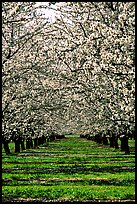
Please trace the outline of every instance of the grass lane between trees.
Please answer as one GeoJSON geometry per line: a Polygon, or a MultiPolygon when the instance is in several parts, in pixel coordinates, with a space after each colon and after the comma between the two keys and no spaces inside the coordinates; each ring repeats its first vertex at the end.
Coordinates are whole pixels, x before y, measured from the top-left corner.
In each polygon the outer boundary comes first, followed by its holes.
{"type": "MultiPolygon", "coordinates": [[[[73,201],[94,200],[107,200],[111,201],[118,200],[135,200],[135,158],[134,151],[131,155],[126,155],[118,149],[110,148],[109,146],[99,145],[97,143],[79,137],[79,135],[69,136],[67,134],[66,138],[60,140],[56,140],[47,144],[42,145],[37,149],[25,150],[18,154],[13,153],[12,155],[8,156],[3,151],[2,156],[2,165],[3,169],[2,178],[2,195],[3,201],[16,199],[17,200],[46,200],[44,201],[53,200],[69,200],[73,201]]],[[[130,148],[134,148],[135,143],[134,139],[129,141],[130,148]]],[[[14,152],[14,144],[10,143],[11,152],[14,152]]]]}

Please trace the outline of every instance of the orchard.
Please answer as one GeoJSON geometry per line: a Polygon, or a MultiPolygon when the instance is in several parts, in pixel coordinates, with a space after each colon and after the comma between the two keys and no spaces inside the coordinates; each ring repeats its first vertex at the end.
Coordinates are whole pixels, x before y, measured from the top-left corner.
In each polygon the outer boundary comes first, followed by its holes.
{"type": "Polygon", "coordinates": [[[51,141],[57,138],[63,138],[67,133],[79,134],[83,137],[105,144],[109,142],[111,147],[118,148],[117,139],[120,138],[121,142],[121,148],[125,153],[129,153],[128,142],[129,137],[135,139],[135,2],[49,2],[43,5],[37,5],[36,2],[3,2],[2,5],[2,141],[6,153],[10,155],[10,150],[8,144],[11,140],[15,143],[15,152],[20,152],[20,149],[31,148],[35,147],[47,141],[51,141]],[[53,20],[44,15],[47,9],[55,12],[55,19],[53,20]]]}

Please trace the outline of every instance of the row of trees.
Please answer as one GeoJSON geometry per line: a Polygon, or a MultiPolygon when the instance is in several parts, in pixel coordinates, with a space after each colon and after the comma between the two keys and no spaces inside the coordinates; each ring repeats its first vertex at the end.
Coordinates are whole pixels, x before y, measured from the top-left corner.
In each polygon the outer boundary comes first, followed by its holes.
{"type": "Polygon", "coordinates": [[[80,137],[83,138],[97,142],[99,144],[108,145],[113,148],[118,149],[119,149],[120,147],[121,151],[125,151],[126,154],[130,154],[130,148],[128,142],[129,139],[135,139],[135,131],[129,131],[129,127],[127,126],[122,127],[124,128],[119,129],[114,127],[113,129],[110,129],[99,132],[98,133],[93,135],[87,134],[80,134],[80,137]],[[121,143],[119,146],[119,139],[121,143]]]}
{"type": "Polygon", "coordinates": [[[52,3],[37,6],[36,2],[3,2],[2,5],[2,102],[2,113],[3,135],[4,141],[8,140],[11,135],[11,130],[24,129],[29,125],[30,121],[36,135],[43,131],[45,135],[49,132],[54,131],[62,134],[71,132],[76,133],[85,133],[96,134],[101,131],[115,128],[120,129],[126,125],[130,131],[134,131],[135,125],[135,68],[134,64],[135,60],[135,2],[53,2],[57,6],[52,7],[52,3]],[[44,14],[47,9],[55,10],[56,16],[53,22],[46,18],[44,14]]]}
{"type": "Polygon", "coordinates": [[[9,145],[10,142],[14,142],[15,146],[15,153],[20,153],[21,150],[36,148],[39,148],[39,145],[44,145],[42,144],[48,145],[48,142],[54,141],[56,139],[60,139],[65,138],[65,135],[60,135],[54,132],[50,132],[46,134],[44,133],[46,132],[39,131],[41,132],[36,132],[34,127],[31,127],[31,125],[28,125],[26,129],[22,129],[24,130],[18,128],[14,129],[9,132],[9,136],[8,139],[3,137],[2,136],[2,141],[5,152],[7,155],[11,154],[11,151],[9,145]]]}

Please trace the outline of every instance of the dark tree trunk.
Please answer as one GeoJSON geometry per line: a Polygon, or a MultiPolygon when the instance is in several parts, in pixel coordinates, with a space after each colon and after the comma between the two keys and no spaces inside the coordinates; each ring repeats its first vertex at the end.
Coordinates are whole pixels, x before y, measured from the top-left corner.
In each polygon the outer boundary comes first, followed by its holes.
{"type": "Polygon", "coordinates": [[[41,145],[41,137],[39,137],[38,140],[38,145],[41,145]]]}
{"type": "Polygon", "coordinates": [[[53,136],[50,136],[50,140],[52,143],[53,139],[54,141],[53,136]]]}
{"type": "Polygon", "coordinates": [[[97,143],[101,143],[101,138],[99,134],[97,135],[95,135],[95,140],[97,143]]]}
{"type": "Polygon", "coordinates": [[[30,149],[30,140],[28,138],[26,141],[26,149],[30,149]]]}
{"type": "Polygon", "coordinates": [[[124,136],[121,138],[121,151],[125,151],[125,153],[130,154],[128,143],[128,137],[124,136]]]}
{"type": "Polygon", "coordinates": [[[117,136],[115,139],[115,149],[119,149],[118,140],[117,136]]]}
{"type": "Polygon", "coordinates": [[[34,147],[35,149],[38,145],[38,138],[34,138],[34,147]]]}
{"type": "Polygon", "coordinates": [[[103,142],[101,134],[98,139],[98,143],[101,144],[103,142]]]}
{"type": "Polygon", "coordinates": [[[45,137],[43,134],[42,139],[42,144],[44,144],[46,142],[45,137]]]}
{"type": "Polygon", "coordinates": [[[108,145],[108,140],[106,136],[103,136],[102,140],[103,138],[103,143],[104,145],[108,145]]]}
{"type": "Polygon", "coordinates": [[[22,151],[25,150],[24,140],[22,140],[21,143],[21,147],[22,151]]]}
{"type": "Polygon", "coordinates": [[[9,146],[7,141],[5,141],[3,142],[4,148],[4,150],[7,156],[8,154],[9,156],[10,152],[9,146]]]}
{"type": "Polygon", "coordinates": [[[111,136],[109,137],[110,147],[114,147],[114,138],[111,136]]]}
{"type": "Polygon", "coordinates": [[[55,135],[54,134],[50,136],[50,141],[54,141],[55,139],[55,135]]]}
{"type": "Polygon", "coordinates": [[[31,137],[30,140],[30,148],[33,148],[33,141],[31,137]]]}
{"type": "Polygon", "coordinates": [[[62,139],[65,138],[65,135],[62,135],[62,139]]]}
{"type": "MultiPolygon", "coordinates": [[[[86,138],[86,134],[80,134],[80,138],[86,138]]],[[[58,136],[57,134],[57,139],[59,139],[58,136]]]]}
{"type": "Polygon", "coordinates": [[[17,139],[15,141],[15,153],[19,153],[20,151],[20,141],[21,140],[17,139]]]}
{"type": "Polygon", "coordinates": [[[121,148],[120,146],[122,152],[123,151],[125,150],[124,143],[124,136],[122,136],[121,138],[120,136],[121,144],[121,148]]]}

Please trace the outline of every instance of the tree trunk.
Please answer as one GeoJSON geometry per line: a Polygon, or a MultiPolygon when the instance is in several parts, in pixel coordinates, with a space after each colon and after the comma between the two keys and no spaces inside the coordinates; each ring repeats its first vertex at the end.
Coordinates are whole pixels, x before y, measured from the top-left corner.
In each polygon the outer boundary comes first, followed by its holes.
{"type": "Polygon", "coordinates": [[[50,141],[54,141],[55,139],[55,135],[54,134],[50,136],[50,141]]]}
{"type": "Polygon", "coordinates": [[[100,144],[101,144],[101,138],[99,134],[98,134],[96,135],[95,136],[95,141],[100,144]]]}
{"type": "Polygon", "coordinates": [[[38,138],[34,138],[34,147],[35,149],[38,145],[38,138]]]}
{"type": "Polygon", "coordinates": [[[8,143],[9,142],[5,141],[3,142],[4,148],[4,150],[6,154],[7,155],[11,154],[8,143]]]}
{"type": "Polygon", "coordinates": [[[37,148],[38,144],[38,138],[36,138],[38,137],[34,138],[34,148],[37,148]]]}
{"type": "Polygon", "coordinates": [[[121,151],[125,151],[126,154],[130,154],[128,143],[128,137],[124,136],[122,137],[121,138],[121,151]]]}
{"type": "Polygon", "coordinates": [[[119,149],[118,140],[117,136],[115,139],[115,149],[119,149]]]}
{"type": "Polygon", "coordinates": [[[44,144],[46,142],[45,137],[43,134],[42,139],[42,144],[44,144]]]}
{"type": "Polygon", "coordinates": [[[24,139],[21,141],[21,147],[22,151],[25,150],[24,139]]]}
{"type": "Polygon", "coordinates": [[[109,138],[110,143],[110,147],[114,147],[114,139],[111,135],[109,138]]]}
{"type": "Polygon", "coordinates": [[[124,151],[124,136],[122,136],[120,137],[121,143],[121,147],[120,145],[121,151],[124,151]]]}
{"type": "Polygon", "coordinates": [[[26,141],[26,149],[30,149],[30,142],[28,138],[26,141]]]}
{"type": "Polygon", "coordinates": [[[41,145],[41,137],[39,137],[38,140],[38,145],[41,145]]]}
{"type": "Polygon", "coordinates": [[[30,140],[30,148],[33,148],[33,141],[31,137],[30,140]]]}
{"type": "Polygon", "coordinates": [[[15,144],[15,153],[19,153],[20,151],[20,140],[18,139],[16,139],[15,144]]]}
{"type": "Polygon", "coordinates": [[[108,140],[106,136],[103,136],[103,143],[104,145],[108,145],[108,140]]]}

